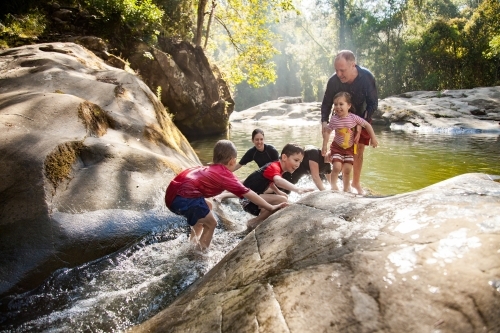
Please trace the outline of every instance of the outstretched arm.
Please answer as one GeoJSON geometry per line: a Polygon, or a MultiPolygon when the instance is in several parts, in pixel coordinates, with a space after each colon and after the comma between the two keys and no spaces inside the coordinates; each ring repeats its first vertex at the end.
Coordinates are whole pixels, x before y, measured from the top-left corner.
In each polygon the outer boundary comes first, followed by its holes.
{"type": "Polygon", "coordinates": [[[279,176],[275,176],[273,179],[274,183],[279,187],[285,189],[301,194],[309,192],[314,191],[314,188],[300,188],[279,176]]]}
{"type": "Polygon", "coordinates": [[[270,188],[274,193],[285,197],[288,198],[288,195],[284,192],[279,189],[274,183],[271,183],[270,186],[270,188]]]}
{"type": "Polygon", "coordinates": [[[246,194],[242,196],[249,200],[253,203],[260,207],[269,211],[273,212],[279,209],[287,206],[288,205],[287,201],[277,205],[272,205],[270,204],[260,196],[253,191],[251,189],[250,191],[246,193],[246,194]]]}
{"type": "Polygon", "coordinates": [[[319,171],[319,166],[317,162],[309,160],[309,168],[313,181],[318,189],[322,191],[325,190],[324,185],[321,179],[319,171]]]}

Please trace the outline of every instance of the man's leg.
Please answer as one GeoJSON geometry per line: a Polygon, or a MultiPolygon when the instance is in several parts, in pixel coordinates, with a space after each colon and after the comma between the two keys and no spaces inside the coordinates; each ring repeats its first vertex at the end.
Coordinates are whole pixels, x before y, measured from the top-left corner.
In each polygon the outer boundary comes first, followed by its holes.
{"type": "Polygon", "coordinates": [[[353,172],[352,187],[356,189],[358,193],[359,194],[363,194],[363,191],[361,186],[360,179],[363,162],[363,155],[365,147],[365,145],[358,143],[357,150],[357,154],[354,155],[353,172]]]}

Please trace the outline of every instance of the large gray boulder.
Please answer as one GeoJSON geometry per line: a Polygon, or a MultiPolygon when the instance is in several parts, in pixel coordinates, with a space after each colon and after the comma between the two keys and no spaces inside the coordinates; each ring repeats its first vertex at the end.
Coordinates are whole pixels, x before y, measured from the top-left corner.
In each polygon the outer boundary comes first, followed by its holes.
{"type": "Polygon", "coordinates": [[[135,74],[109,66],[83,47],[72,43],[51,43],[15,48],[0,52],[0,294],[33,288],[57,268],[81,264],[115,251],[165,222],[166,214],[162,198],[165,189],[172,177],[183,168],[200,164],[199,160],[186,139],[173,124],[169,115],[153,93],[135,74]]]}
{"type": "Polygon", "coordinates": [[[189,288],[170,306],[146,322],[133,328],[132,332],[408,332],[498,332],[500,328],[500,184],[486,174],[465,174],[417,191],[384,198],[370,198],[335,192],[315,192],[271,216],[252,232],[208,273],[189,288]]]}
{"type": "Polygon", "coordinates": [[[385,98],[379,104],[379,111],[386,122],[394,129],[416,132],[435,132],[476,133],[500,132],[500,86],[494,87],[484,87],[471,89],[434,91],[415,91],[385,98]]]}
{"type": "Polygon", "coordinates": [[[227,85],[217,67],[209,62],[201,47],[196,47],[186,42],[173,42],[167,39],[160,39],[159,48],[151,47],[145,44],[138,44],[135,50],[131,50],[127,57],[131,67],[138,72],[151,89],[159,94],[162,102],[173,116],[173,120],[177,127],[188,137],[197,137],[224,133],[228,130],[230,114],[234,111],[234,102],[231,96],[227,85]]]}

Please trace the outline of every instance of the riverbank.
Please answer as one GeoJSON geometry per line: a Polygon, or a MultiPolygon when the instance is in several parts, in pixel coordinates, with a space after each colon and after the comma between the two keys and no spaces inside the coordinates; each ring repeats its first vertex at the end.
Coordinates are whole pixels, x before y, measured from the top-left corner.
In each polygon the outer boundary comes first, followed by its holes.
{"type": "MultiPolygon", "coordinates": [[[[427,133],[469,134],[474,133],[500,133],[500,86],[458,90],[432,91],[421,91],[411,92],[379,100],[378,110],[373,114],[373,123],[379,125],[408,132],[427,133]]],[[[272,123],[286,121],[297,125],[309,123],[320,122],[321,116],[321,102],[302,103],[300,98],[284,98],[264,103],[240,112],[233,112],[230,117],[230,122],[261,122],[272,123]]]]}

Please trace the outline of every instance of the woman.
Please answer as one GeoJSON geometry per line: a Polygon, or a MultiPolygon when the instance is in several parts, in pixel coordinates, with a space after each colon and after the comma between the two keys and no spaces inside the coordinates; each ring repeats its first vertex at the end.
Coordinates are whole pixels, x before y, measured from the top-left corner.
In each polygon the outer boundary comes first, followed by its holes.
{"type": "Polygon", "coordinates": [[[256,128],[252,133],[252,140],[254,147],[250,148],[243,156],[237,164],[234,170],[235,171],[248,163],[252,161],[256,162],[259,168],[270,162],[275,161],[279,159],[279,154],[275,147],[271,145],[264,143],[264,133],[262,129],[256,128]]]}
{"type": "MultiPolygon", "coordinates": [[[[279,160],[279,154],[275,147],[269,144],[264,144],[264,131],[259,128],[255,128],[252,133],[252,141],[254,146],[247,151],[236,165],[233,171],[234,172],[239,169],[244,165],[252,161],[254,161],[258,166],[260,168],[269,163],[274,161],[279,160]]],[[[226,191],[219,195],[214,198],[216,201],[220,202],[225,199],[236,197],[231,193],[226,191]]]]}

